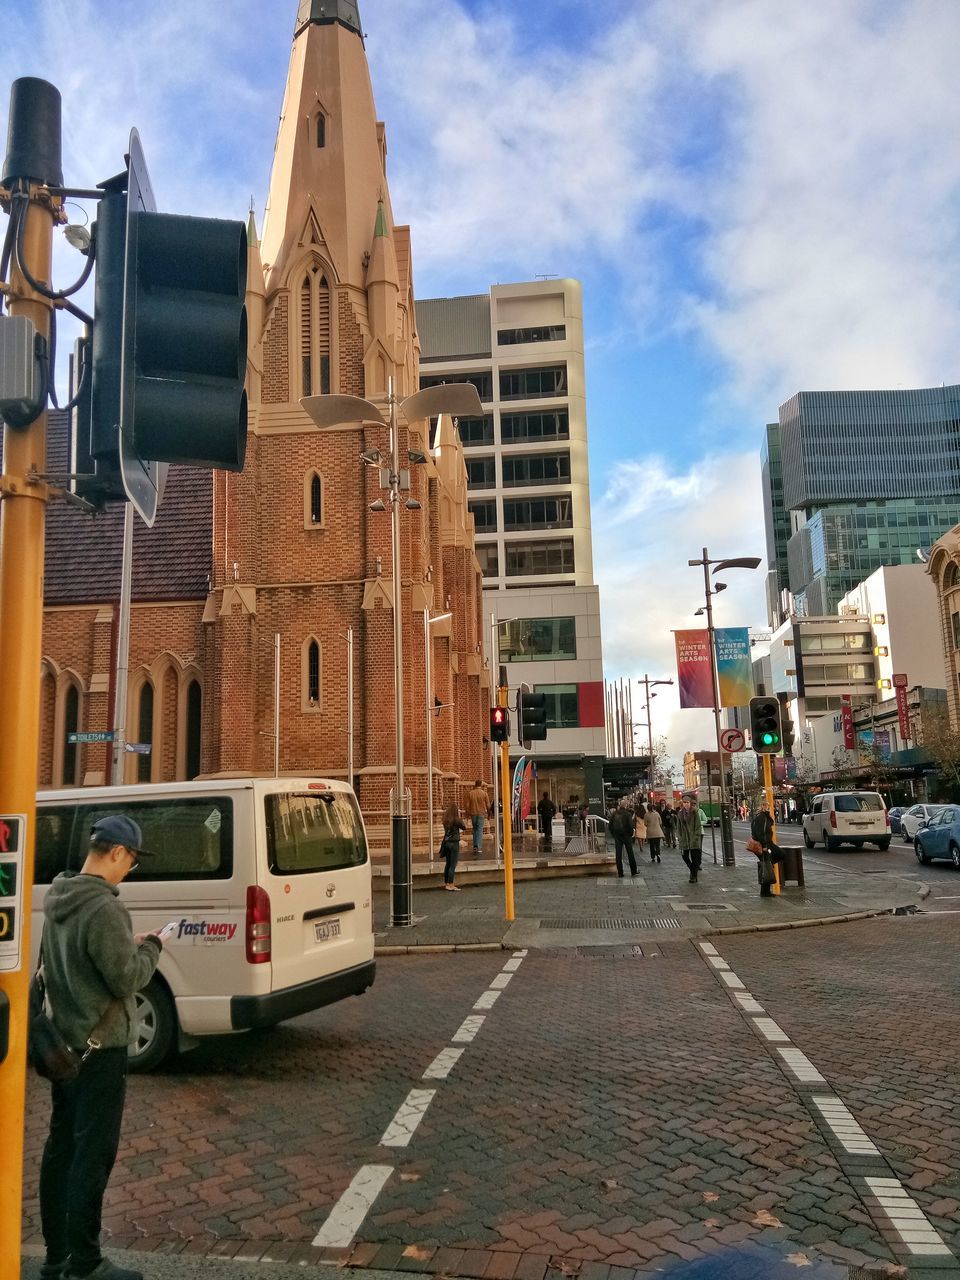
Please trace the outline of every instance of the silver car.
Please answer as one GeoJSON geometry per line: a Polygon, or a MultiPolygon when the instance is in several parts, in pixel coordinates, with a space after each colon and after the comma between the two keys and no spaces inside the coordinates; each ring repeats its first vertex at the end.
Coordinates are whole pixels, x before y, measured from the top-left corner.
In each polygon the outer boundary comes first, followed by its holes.
{"type": "Polygon", "coordinates": [[[905,843],[912,845],[921,826],[929,823],[933,816],[942,812],[945,805],[914,804],[901,815],[901,833],[905,843]]]}

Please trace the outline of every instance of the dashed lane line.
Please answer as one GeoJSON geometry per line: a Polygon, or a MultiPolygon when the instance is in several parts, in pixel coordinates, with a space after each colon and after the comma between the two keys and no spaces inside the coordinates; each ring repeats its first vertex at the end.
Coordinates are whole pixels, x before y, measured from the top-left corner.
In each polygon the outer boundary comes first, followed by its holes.
{"type": "Polygon", "coordinates": [[[490,1009],[500,996],[501,992],[491,988],[487,988],[477,999],[473,1007],[475,1010],[480,1009],[490,1009]]]}
{"type": "Polygon", "coordinates": [[[471,1015],[466,1018],[452,1038],[454,1043],[471,1043],[481,1028],[485,1019],[483,1015],[471,1015]]]}
{"type": "Polygon", "coordinates": [[[372,1205],[393,1171],[393,1166],[369,1164],[360,1168],[331,1211],[313,1242],[314,1246],[322,1248],[344,1248],[349,1246],[372,1205]]]}
{"type": "Polygon", "coordinates": [[[440,1051],[433,1061],[424,1072],[422,1079],[445,1079],[456,1064],[463,1053],[465,1049],[448,1047],[440,1051]]]}
{"type": "Polygon", "coordinates": [[[413,1089],[400,1107],[381,1139],[381,1145],[399,1147],[408,1145],[413,1134],[416,1130],[436,1092],[434,1089],[425,1090],[413,1089]]]}
{"type": "Polygon", "coordinates": [[[875,1197],[897,1233],[911,1253],[918,1255],[954,1256],[934,1227],[930,1224],[919,1205],[908,1195],[898,1178],[865,1177],[864,1181],[870,1193],[875,1197]]]}

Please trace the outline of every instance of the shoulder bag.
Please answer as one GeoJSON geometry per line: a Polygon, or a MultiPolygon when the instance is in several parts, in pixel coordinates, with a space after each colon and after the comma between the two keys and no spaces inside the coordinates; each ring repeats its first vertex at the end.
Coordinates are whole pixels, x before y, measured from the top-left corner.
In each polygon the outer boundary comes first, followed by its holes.
{"type": "Polygon", "coordinates": [[[28,1034],[27,1061],[40,1076],[55,1083],[64,1083],[76,1079],[83,1064],[91,1053],[102,1047],[102,1037],[111,1020],[118,1001],[112,1001],[88,1037],[85,1051],[80,1053],[67,1043],[50,1016],[43,971],[43,948],[41,943],[38,965],[30,984],[28,1002],[28,1034]]]}

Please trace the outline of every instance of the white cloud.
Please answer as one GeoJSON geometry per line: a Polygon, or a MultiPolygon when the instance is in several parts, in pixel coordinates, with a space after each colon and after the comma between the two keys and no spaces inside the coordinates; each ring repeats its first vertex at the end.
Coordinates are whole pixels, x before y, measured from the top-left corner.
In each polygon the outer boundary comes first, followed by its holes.
{"type": "MultiPolygon", "coordinates": [[[[756,501],[760,480],[757,455],[713,453],[681,470],[658,454],[624,461],[604,495],[594,503],[593,545],[596,574],[601,593],[604,664],[608,678],[677,678],[673,631],[705,626],[705,619],[693,615],[704,603],[703,570],[686,564],[689,559],[700,559],[705,545],[711,558],[759,555],[763,561],[758,571],[732,570],[721,576],[728,588],[715,598],[714,623],[718,626],[750,626],[763,616],[764,541],[761,509],[756,501]]],[[[680,709],[675,686],[660,688],[653,709],[653,735],[666,734],[670,753],[678,761],[686,750],[711,748],[715,740],[712,712],[680,709]]],[[[643,719],[634,685],[634,719],[643,719]]]]}

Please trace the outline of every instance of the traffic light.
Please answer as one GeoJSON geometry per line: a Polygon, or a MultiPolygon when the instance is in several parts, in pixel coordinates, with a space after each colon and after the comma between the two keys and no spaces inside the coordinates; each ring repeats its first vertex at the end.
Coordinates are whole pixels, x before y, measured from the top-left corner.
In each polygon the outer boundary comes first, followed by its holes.
{"type": "Polygon", "coordinates": [[[546,713],[546,694],[529,691],[525,686],[518,694],[518,739],[526,747],[533,741],[541,741],[547,738],[546,713]]]}
{"type": "Polygon", "coordinates": [[[789,704],[790,696],[787,692],[777,694],[780,703],[781,717],[781,734],[784,754],[789,757],[793,755],[793,749],[795,738],[795,726],[791,717],[789,704]]]}
{"type": "Polygon", "coordinates": [[[132,130],[126,172],[106,183],[97,218],[90,447],[97,475],[84,494],[96,502],[128,496],[147,523],[152,524],[162,492],[167,463],[240,471],[243,467],[247,425],[245,381],[247,345],[245,297],[247,262],[246,228],[243,222],[157,213],[137,132],[132,130]]]}
{"type": "Polygon", "coordinates": [[[776,697],[766,696],[756,696],[750,700],[749,709],[753,750],[758,754],[777,754],[781,749],[782,734],[781,729],[781,713],[780,702],[776,697]]]}
{"type": "Polygon", "coordinates": [[[500,743],[509,741],[510,723],[509,709],[499,706],[493,706],[490,711],[490,741],[500,743]]]}

